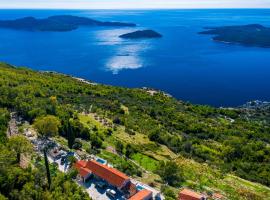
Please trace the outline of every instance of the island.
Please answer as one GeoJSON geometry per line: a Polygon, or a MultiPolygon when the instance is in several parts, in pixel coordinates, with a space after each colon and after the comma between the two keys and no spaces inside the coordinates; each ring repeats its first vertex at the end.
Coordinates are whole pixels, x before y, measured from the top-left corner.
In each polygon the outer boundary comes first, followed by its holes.
{"type": "Polygon", "coordinates": [[[104,22],[95,20],[85,17],[81,17],[69,15],[55,15],[57,16],[53,16],[43,19],[39,19],[32,17],[26,17],[13,20],[0,20],[0,28],[6,28],[19,30],[36,31],[54,31],[58,32],[71,31],[76,29],[80,27],[81,26],[110,26],[133,27],[137,25],[133,23],[115,22],[104,22]]]}
{"type": "Polygon", "coordinates": [[[247,25],[235,26],[211,27],[207,27],[204,29],[209,29],[198,33],[201,34],[206,34],[215,35],[213,38],[214,41],[229,43],[242,44],[240,45],[250,46],[265,47],[269,48],[270,46],[270,28],[263,26],[259,24],[251,24],[247,25]]]}
{"type": "Polygon", "coordinates": [[[162,35],[152,30],[137,30],[139,31],[135,31],[130,33],[123,34],[119,36],[120,38],[131,39],[149,38],[158,38],[162,37],[162,35]]]}

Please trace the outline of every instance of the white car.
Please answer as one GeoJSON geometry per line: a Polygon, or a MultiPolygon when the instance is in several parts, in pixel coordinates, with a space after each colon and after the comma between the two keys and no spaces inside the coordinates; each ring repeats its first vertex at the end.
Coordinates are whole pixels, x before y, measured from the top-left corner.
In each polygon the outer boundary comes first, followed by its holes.
{"type": "Polygon", "coordinates": [[[116,196],[116,191],[115,191],[111,189],[107,189],[106,192],[107,195],[112,197],[115,198],[116,196]]]}

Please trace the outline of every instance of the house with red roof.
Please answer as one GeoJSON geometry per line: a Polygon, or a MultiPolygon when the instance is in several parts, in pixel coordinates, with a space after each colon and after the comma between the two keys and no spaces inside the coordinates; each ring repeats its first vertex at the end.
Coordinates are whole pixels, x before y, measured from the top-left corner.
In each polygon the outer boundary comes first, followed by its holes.
{"type": "Polygon", "coordinates": [[[119,190],[123,189],[127,184],[130,180],[128,176],[114,168],[102,164],[94,160],[89,160],[91,161],[87,161],[85,168],[86,168],[92,171],[92,174],[98,178],[99,178],[105,181],[109,184],[115,187],[119,190]]]}
{"type": "Polygon", "coordinates": [[[84,183],[89,177],[90,179],[91,174],[92,174],[91,170],[90,170],[86,168],[85,169],[86,163],[86,162],[82,160],[78,161],[74,164],[74,166],[78,171],[78,178],[82,180],[84,183]]]}
{"type": "Polygon", "coordinates": [[[75,168],[79,170],[79,169],[83,167],[83,169],[86,165],[86,161],[80,160],[78,161],[74,164],[74,166],[75,168]]]}
{"type": "Polygon", "coordinates": [[[148,200],[152,199],[152,197],[153,193],[151,191],[144,189],[142,190],[141,190],[134,195],[130,198],[128,199],[131,200],[148,200]]]}
{"type": "Polygon", "coordinates": [[[185,188],[181,190],[179,194],[178,200],[206,200],[207,198],[203,195],[188,189],[185,188]]]}
{"type": "Polygon", "coordinates": [[[121,172],[116,169],[100,163],[94,160],[85,161],[81,160],[75,163],[74,166],[78,171],[79,172],[78,176],[81,180],[85,182],[91,175],[106,182],[110,185],[117,189],[119,191],[127,195],[128,198],[136,194],[137,192],[136,186],[132,183],[129,177],[125,174],[121,172]]]}

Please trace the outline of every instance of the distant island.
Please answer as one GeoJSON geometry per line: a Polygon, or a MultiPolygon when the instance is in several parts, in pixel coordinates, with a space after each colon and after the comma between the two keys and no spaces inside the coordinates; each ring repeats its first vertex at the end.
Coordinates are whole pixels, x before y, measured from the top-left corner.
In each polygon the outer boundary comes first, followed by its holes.
{"type": "Polygon", "coordinates": [[[130,33],[123,34],[119,36],[120,38],[131,39],[149,38],[158,38],[162,37],[162,35],[152,30],[137,30],[139,31],[135,31],[130,33]]]}
{"type": "Polygon", "coordinates": [[[215,35],[213,38],[214,41],[217,41],[231,43],[236,43],[248,46],[268,47],[269,49],[270,45],[270,28],[257,24],[249,24],[251,25],[234,26],[212,27],[208,27],[204,28],[209,30],[198,33],[201,34],[206,34],[215,35]]]}
{"type": "Polygon", "coordinates": [[[133,27],[137,25],[133,23],[113,22],[105,22],[99,21],[84,17],[81,17],[69,15],[56,15],[58,16],[53,16],[43,19],[37,19],[33,17],[28,17],[12,20],[0,20],[0,28],[6,28],[19,30],[38,31],[55,31],[59,32],[70,31],[74,30],[81,26],[124,26],[133,27]]]}

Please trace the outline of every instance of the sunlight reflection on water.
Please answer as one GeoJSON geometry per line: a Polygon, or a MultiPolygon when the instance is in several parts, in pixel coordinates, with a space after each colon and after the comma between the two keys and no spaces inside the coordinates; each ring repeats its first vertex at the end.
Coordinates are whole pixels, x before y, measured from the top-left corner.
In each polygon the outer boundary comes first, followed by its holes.
{"type": "Polygon", "coordinates": [[[126,43],[125,46],[121,46],[117,48],[114,55],[107,61],[106,65],[106,69],[112,71],[113,74],[118,74],[118,72],[124,69],[137,69],[143,67],[146,61],[145,60],[141,55],[144,52],[150,48],[150,45],[144,42],[140,43],[140,42],[136,43],[126,43]]]}
{"type": "Polygon", "coordinates": [[[115,56],[111,58],[106,65],[107,69],[107,70],[112,71],[113,74],[118,74],[118,72],[124,69],[137,69],[142,67],[143,66],[143,62],[141,61],[140,57],[136,56],[115,56]]]}
{"type": "Polygon", "coordinates": [[[98,44],[101,45],[107,45],[111,46],[115,45],[115,47],[113,51],[112,52],[112,56],[106,61],[105,66],[105,70],[110,71],[114,74],[118,74],[120,70],[129,69],[137,69],[143,67],[145,63],[145,59],[142,58],[141,54],[147,50],[149,50],[151,46],[150,47],[150,42],[149,42],[145,40],[128,40],[119,38],[119,35],[130,32],[131,32],[137,29],[132,28],[128,28],[126,29],[106,30],[98,31],[97,36],[99,40],[98,44]]]}

